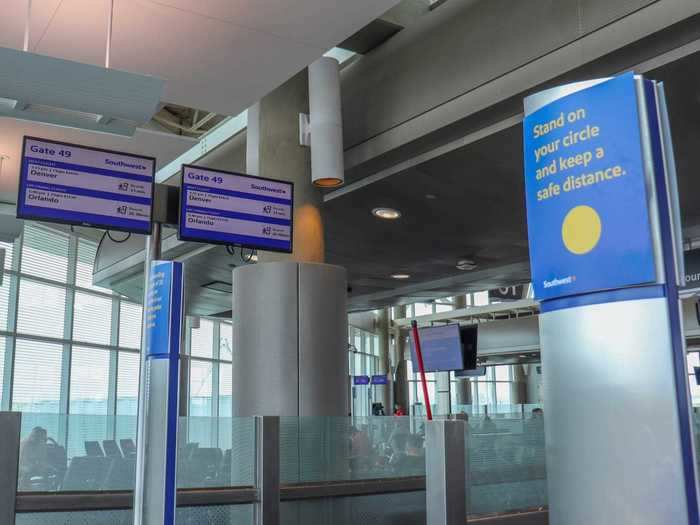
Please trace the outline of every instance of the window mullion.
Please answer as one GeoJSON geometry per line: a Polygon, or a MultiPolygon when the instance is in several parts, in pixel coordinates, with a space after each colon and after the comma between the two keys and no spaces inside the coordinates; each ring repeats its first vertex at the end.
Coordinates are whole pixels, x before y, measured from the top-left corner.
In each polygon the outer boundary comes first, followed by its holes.
{"type": "Polygon", "coordinates": [[[12,332],[14,336],[9,339],[9,345],[6,346],[6,358],[4,372],[3,388],[1,405],[3,409],[11,410],[12,404],[12,394],[14,382],[14,375],[16,347],[16,331],[18,312],[18,307],[20,280],[19,273],[21,266],[22,250],[24,235],[24,227],[22,231],[14,243],[12,269],[16,274],[12,280],[9,300],[10,308],[8,315],[8,325],[7,329],[12,332]]]}
{"type": "MultiPolygon", "coordinates": [[[[109,384],[108,388],[107,411],[108,415],[116,415],[117,382],[119,351],[111,350],[110,355],[108,377],[109,384]]],[[[112,299],[111,332],[111,338],[110,342],[111,346],[118,347],[119,339],[120,313],[120,299],[115,295],[112,299]]]]}
{"type": "MultiPolygon", "coordinates": [[[[74,286],[77,255],[77,246],[78,244],[76,235],[71,235],[69,239],[68,268],[67,283],[65,297],[65,312],[63,337],[72,343],[75,291],[74,286]]],[[[70,399],[70,381],[72,350],[72,344],[65,344],[63,347],[63,352],[61,382],[60,393],[60,407],[59,409],[61,413],[69,413],[70,399]]]]}

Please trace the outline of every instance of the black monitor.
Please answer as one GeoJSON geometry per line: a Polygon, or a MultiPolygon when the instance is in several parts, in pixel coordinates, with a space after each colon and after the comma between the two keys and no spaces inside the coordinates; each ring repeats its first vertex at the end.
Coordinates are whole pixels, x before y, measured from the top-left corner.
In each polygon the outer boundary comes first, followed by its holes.
{"type": "Polygon", "coordinates": [[[478,332],[478,325],[467,325],[465,326],[460,326],[460,335],[463,349],[464,359],[464,369],[472,370],[477,367],[477,354],[478,332]]]}
{"type": "Polygon", "coordinates": [[[481,377],[486,375],[486,366],[482,366],[474,369],[468,369],[459,371],[455,371],[454,375],[458,378],[477,377],[481,377]]]}

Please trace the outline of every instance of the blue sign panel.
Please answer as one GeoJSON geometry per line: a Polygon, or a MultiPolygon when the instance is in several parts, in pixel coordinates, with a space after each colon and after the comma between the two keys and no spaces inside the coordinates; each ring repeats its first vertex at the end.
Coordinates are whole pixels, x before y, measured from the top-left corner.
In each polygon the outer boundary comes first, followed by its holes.
{"type": "Polygon", "coordinates": [[[353,385],[358,386],[365,385],[369,385],[370,383],[370,377],[368,376],[362,375],[360,376],[353,376],[353,385]]]}
{"type": "Polygon", "coordinates": [[[374,385],[386,385],[389,383],[387,374],[382,374],[380,375],[372,375],[371,380],[371,384],[374,385]]]}
{"type": "Polygon", "coordinates": [[[268,179],[235,173],[201,168],[184,164],[182,172],[179,236],[181,240],[241,246],[269,251],[292,252],[293,224],[293,183],[268,179]]]}
{"type": "MultiPolygon", "coordinates": [[[[419,334],[425,372],[449,371],[454,370],[462,370],[465,365],[459,324],[447,324],[447,325],[419,328],[419,334]]],[[[417,358],[412,334],[410,344],[414,372],[418,371],[417,358]]]]}
{"type": "Polygon", "coordinates": [[[17,218],[81,225],[146,234],[151,234],[151,226],[155,163],[154,158],[133,155],[29,137],[24,137],[17,207],[17,218]]]}
{"type": "Polygon", "coordinates": [[[149,277],[149,289],[145,314],[146,318],[146,356],[179,356],[182,309],[182,295],[183,285],[182,263],[166,261],[154,261],[151,266],[149,277]]]}
{"type": "Polygon", "coordinates": [[[524,121],[524,143],[527,214],[532,280],[536,297],[541,300],[655,282],[656,275],[640,134],[640,122],[634,76],[626,74],[563,97],[527,116],[524,121]]]}

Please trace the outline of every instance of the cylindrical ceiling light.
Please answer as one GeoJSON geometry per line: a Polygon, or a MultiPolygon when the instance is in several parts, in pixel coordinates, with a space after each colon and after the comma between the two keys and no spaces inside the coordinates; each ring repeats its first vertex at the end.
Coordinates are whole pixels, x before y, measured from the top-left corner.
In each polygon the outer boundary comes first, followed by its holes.
{"type": "Polygon", "coordinates": [[[334,187],[344,184],[344,163],[339,64],[336,59],[328,57],[322,57],[311,64],[308,69],[310,114],[309,119],[309,129],[311,152],[311,168],[313,184],[319,187],[334,187]]]}

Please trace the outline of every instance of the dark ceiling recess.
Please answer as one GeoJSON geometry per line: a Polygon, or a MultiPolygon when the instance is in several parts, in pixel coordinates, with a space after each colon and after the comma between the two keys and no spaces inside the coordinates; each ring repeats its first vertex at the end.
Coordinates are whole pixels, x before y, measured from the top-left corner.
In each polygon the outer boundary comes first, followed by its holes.
{"type": "Polygon", "coordinates": [[[345,49],[360,54],[366,54],[385,42],[404,28],[401,26],[381,19],[377,19],[372,22],[360,30],[338,45],[339,48],[345,49]]]}
{"type": "MultiPolygon", "coordinates": [[[[327,262],[347,267],[350,287],[349,305],[352,311],[429,299],[478,288],[482,289],[525,282],[529,279],[528,250],[523,176],[522,127],[518,124],[477,141],[340,196],[324,203],[327,262]],[[382,206],[402,210],[401,219],[385,222],[372,216],[371,209],[382,206]],[[472,259],[478,267],[470,272],[456,269],[456,260],[472,259]],[[389,277],[396,272],[411,274],[410,279],[398,281],[389,277]]],[[[697,167],[700,163],[700,124],[700,53],[695,53],[644,74],[649,78],[665,82],[677,168],[683,230],[686,238],[700,238],[700,179],[697,175],[697,167]]]]}

